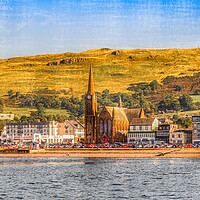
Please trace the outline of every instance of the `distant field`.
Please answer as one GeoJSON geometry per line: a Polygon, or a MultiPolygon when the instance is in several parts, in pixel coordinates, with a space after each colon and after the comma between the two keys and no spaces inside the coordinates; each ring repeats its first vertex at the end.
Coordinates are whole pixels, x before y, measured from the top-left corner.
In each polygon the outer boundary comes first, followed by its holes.
{"type": "Polygon", "coordinates": [[[191,95],[192,98],[194,103],[199,102],[200,102],[200,95],[191,95]]]}
{"type": "Polygon", "coordinates": [[[58,90],[64,89],[69,92],[69,95],[82,96],[85,92],[87,87],[89,68],[90,64],[93,64],[93,69],[95,85],[95,90],[101,92],[105,89],[109,89],[112,92],[126,92],[130,84],[141,82],[149,82],[155,79],[159,81],[169,75],[181,76],[186,75],[192,75],[200,71],[200,49],[174,49],[154,50],[150,49],[144,50],[139,49],[131,50],[117,50],[104,48],[100,49],[91,50],[79,53],[70,53],[54,54],[34,56],[24,57],[16,57],[8,59],[0,59],[0,96],[7,94],[8,90],[18,91],[24,94],[29,93],[33,93],[37,90],[46,88],[58,90]],[[59,64],[63,59],[67,61],[63,64],[59,64]],[[48,62],[57,62],[52,65],[48,62]]]}
{"type": "MultiPolygon", "coordinates": [[[[22,108],[17,108],[5,107],[4,109],[4,113],[12,113],[16,115],[17,116],[27,115],[26,116],[30,115],[31,111],[36,111],[36,109],[22,108]]],[[[47,115],[51,114],[54,115],[58,114],[62,115],[69,116],[69,114],[66,110],[52,109],[45,109],[45,114],[47,115]]]]}

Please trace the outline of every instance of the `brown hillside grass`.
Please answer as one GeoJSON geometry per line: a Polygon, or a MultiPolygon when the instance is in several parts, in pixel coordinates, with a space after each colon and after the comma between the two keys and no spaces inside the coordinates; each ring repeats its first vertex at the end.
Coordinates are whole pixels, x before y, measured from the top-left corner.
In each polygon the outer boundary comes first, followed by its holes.
{"type": "Polygon", "coordinates": [[[192,75],[200,71],[200,48],[192,49],[172,49],[156,50],[152,49],[142,50],[138,49],[132,50],[117,50],[104,48],[102,49],[96,49],[78,53],[73,53],[51,54],[34,56],[16,57],[0,60],[0,75],[1,79],[0,86],[0,90],[1,96],[7,94],[8,90],[19,91],[24,94],[34,92],[34,91],[46,88],[58,90],[64,89],[75,96],[79,96],[83,95],[87,87],[89,67],[92,63],[95,83],[95,90],[100,92],[107,88],[112,92],[129,92],[125,89],[129,88],[129,84],[141,82],[149,82],[153,80],[157,80],[161,82],[166,76],[170,75],[179,76],[192,75]],[[73,64],[59,64],[62,59],[68,60],[72,60],[73,64]],[[47,66],[48,63],[53,61],[58,62],[58,65],[47,66]],[[83,59],[83,61],[77,62],[76,59],[83,59]]]}

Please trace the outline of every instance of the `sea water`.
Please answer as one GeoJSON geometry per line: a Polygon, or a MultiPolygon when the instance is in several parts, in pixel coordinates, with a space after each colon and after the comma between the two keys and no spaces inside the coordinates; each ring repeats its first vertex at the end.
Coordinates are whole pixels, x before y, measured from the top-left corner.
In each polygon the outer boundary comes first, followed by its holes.
{"type": "Polygon", "coordinates": [[[145,199],[159,200],[164,199],[200,199],[200,194],[199,190],[200,186],[200,159],[166,159],[168,158],[148,159],[141,158],[135,159],[116,159],[106,158],[102,159],[76,158],[0,158],[0,199],[62,199],[72,200],[77,199],[145,199]]]}

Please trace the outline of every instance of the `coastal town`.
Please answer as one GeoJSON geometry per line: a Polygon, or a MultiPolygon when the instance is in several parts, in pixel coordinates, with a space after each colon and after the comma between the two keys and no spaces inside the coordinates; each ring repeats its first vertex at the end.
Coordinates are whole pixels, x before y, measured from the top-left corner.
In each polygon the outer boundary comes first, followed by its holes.
{"type": "MultiPolygon", "coordinates": [[[[25,123],[6,123],[1,134],[1,150],[8,149],[12,149],[12,147],[33,149],[46,148],[57,148],[61,147],[70,148],[115,148],[119,147],[128,148],[153,148],[166,147],[170,148],[175,147],[198,147],[200,144],[200,114],[181,115],[180,117],[192,117],[192,124],[187,128],[181,128],[176,124],[173,123],[173,116],[158,114],[157,116],[147,117],[145,115],[144,108],[127,108],[123,107],[123,103],[120,96],[118,106],[114,107],[105,105],[98,115],[97,104],[97,97],[94,86],[92,67],[91,65],[89,75],[89,79],[87,91],[85,95],[85,123],[83,124],[77,120],[66,120],[61,123],[56,121],[25,123]]],[[[14,120],[14,114],[0,114],[0,120],[14,120]]]]}

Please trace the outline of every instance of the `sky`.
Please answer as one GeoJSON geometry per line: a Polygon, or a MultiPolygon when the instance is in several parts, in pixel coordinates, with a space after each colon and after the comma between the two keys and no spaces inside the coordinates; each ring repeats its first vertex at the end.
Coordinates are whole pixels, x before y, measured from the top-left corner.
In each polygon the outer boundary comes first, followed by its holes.
{"type": "Polygon", "coordinates": [[[101,48],[122,49],[155,49],[178,48],[195,48],[200,47],[200,0],[103,0],[0,0],[0,58],[4,58],[52,53],[73,52],[79,52],[91,49],[101,48]]]}

